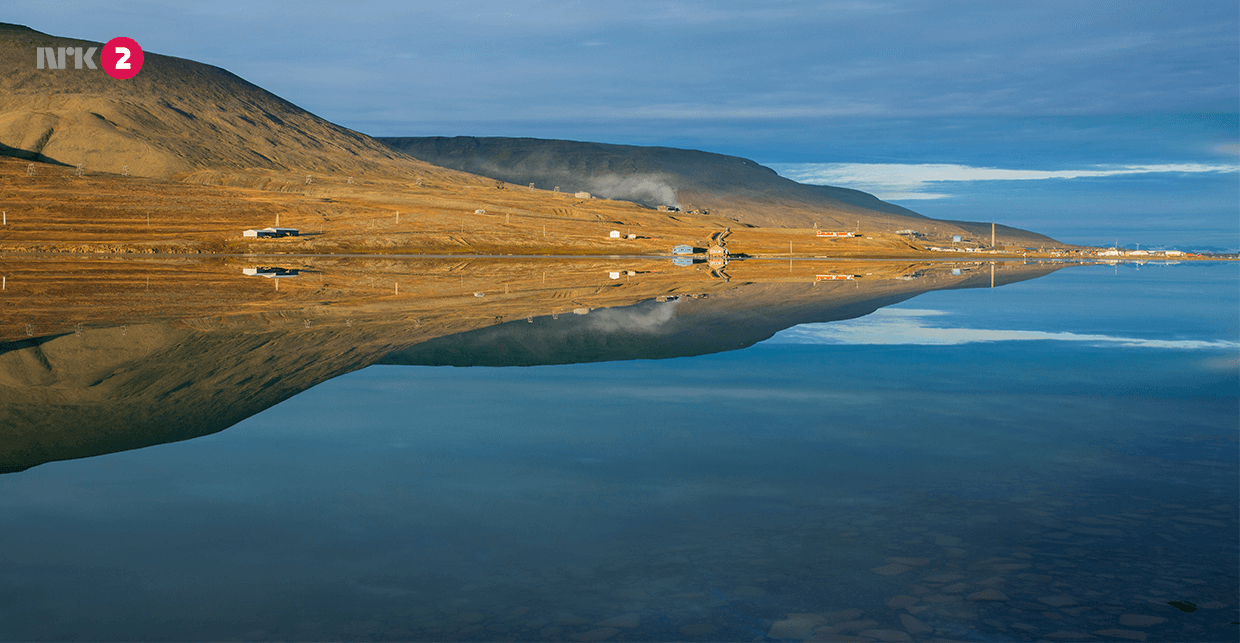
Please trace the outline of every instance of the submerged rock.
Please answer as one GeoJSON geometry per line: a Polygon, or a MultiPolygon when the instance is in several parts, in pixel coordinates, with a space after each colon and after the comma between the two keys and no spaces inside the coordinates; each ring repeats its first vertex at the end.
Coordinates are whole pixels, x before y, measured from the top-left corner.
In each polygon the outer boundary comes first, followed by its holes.
{"type": "Polygon", "coordinates": [[[916,618],[908,614],[901,614],[900,617],[901,622],[907,632],[914,636],[927,633],[932,632],[933,628],[916,618]]]}
{"type": "Polygon", "coordinates": [[[815,614],[790,614],[788,619],[775,621],[768,633],[769,638],[788,639],[806,639],[813,635],[815,628],[826,624],[827,620],[823,617],[815,614]]]}
{"type": "Polygon", "coordinates": [[[716,631],[717,627],[711,624],[694,624],[680,627],[679,632],[685,636],[704,636],[712,633],[716,631]]]}
{"type": "Polygon", "coordinates": [[[1130,627],[1146,627],[1159,624],[1167,621],[1166,618],[1148,615],[1128,614],[1122,614],[1119,620],[1122,625],[1130,627]]]}
{"type": "Polygon", "coordinates": [[[927,558],[918,558],[896,557],[894,558],[888,558],[889,561],[895,564],[918,567],[927,565],[932,561],[927,558]]]}
{"type": "Polygon", "coordinates": [[[916,597],[905,595],[899,595],[888,598],[885,603],[889,607],[897,609],[904,609],[912,606],[920,602],[920,599],[916,597]]]}
{"type": "Polygon", "coordinates": [[[859,636],[872,638],[881,641],[901,642],[913,640],[908,633],[897,630],[889,630],[871,629],[860,632],[859,636]]]}
{"type": "Polygon", "coordinates": [[[1065,607],[1077,604],[1077,600],[1069,595],[1060,595],[1041,597],[1037,598],[1040,602],[1053,607],[1065,607]]]}
{"type": "Polygon", "coordinates": [[[1119,638],[1140,641],[1146,641],[1148,636],[1145,632],[1118,629],[1097,630],[1093,634],[1114,638],[1119,638]]]}
{"type": "Polygon", "coordinates": [[[1182,600],[1167,601],[1167,604],[1186,613],[1191,613],[1197,611],[1197,606],[1191,602],[1182,600]]]}
{"type": "Polygon", "coordinates": [[[840,610],[828,613],[825,616],[831,621],[849,621],[857,619],[864,614],[863,610],[855,608],[849,608],[851,609],[840,610]]]}
{"type": "Polygon", "coordinates": [[[640,624],[640,615],[636,613],[629,613],[601,621],[595,624],[598,627],[637,628],[640,624]]]}
{"type": "Polygon", "coordinates": [[[592,642],[603,641],[619,633],[619,629],[611,627],[590,630],[582,633],[572,635],[569,637],[575,641],[584,642],[592,642]]]}
{"type": "Polygon", "coordinates": [[[892,576],[901,574],[907,572],[913,568],[902,564],[893,563],[888,565],[872,568],[870,571],[883,576],[892,576]]]}

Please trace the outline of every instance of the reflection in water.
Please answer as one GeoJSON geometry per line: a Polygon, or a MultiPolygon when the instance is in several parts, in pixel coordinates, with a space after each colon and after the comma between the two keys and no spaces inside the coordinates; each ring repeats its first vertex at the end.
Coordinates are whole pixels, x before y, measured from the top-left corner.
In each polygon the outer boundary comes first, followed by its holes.
{"type": "MultiPolygon", "coordinates": [[[[7,546],[0,553],[0,638],[11,640],[113,639],[591,641],[1232,640],[1237,613],[1237,377],[1235,350],[1208,343],[1235,338],[1236,266],[1111,276],[1083,267],[990,291],[924,292],[991,285],[989,266],[859,265],[729,263],[730,283],[702,273],[662,273],[657,266],[569,262],[542,281],[540,264],[514,272],[507,263],[398,263],[350,273],[342,262],[298,266],[297,279],[252,279],[228,264],[215,291],[226,305],[172,295],[128,312],[99,299],[95,319],[69,319],[34,345],[21,346],[24,316],[45,329],[58,312],[32,307],[0,324],[20,335],[4,354],[5,427],[21,408],[55,460],[79,445],[116,451],[116,436],[149,443],[215,434],[161,447],[41,466],[0,477],[0,509],[7,546]],[[964,327],[1044,331],[1051,337],[959,344],[964,327]],[[871,341],[892,319],[919,319],[918,336],[899,346],[871,341]],[[397,364],[549,364],[557,367],[451,369],[397,364]],[[96,421],[63,433],[37,412],[64,420],[96,412],[96,421]],[[1063,341],[1066,334],[1208,345],[1063,341]],[[852,332],[826,335],[816,322],[845,319],[852,332]],[[860,274],[858,279],[815,282],[817,274],[860,274]]],[[[996,286],[1053,271],[1053,267],[998,266],[996,286]]]]}
{"type": "Polygon", "coordinates": [[[304,258],[297,264],[258,267],[226,261],[25,261],[0,264],[8,276],[0,325],[0,427],[0,471],[19,471],[47,461],[90,456],[191,438],[219,431],[328,379],[374,364],[529,365],[686,356],[744,348],[794,324],[856,317],[928,290],[1002,284],[1050,273],[1061,265],[971,264],[966,268],[910,263],[731,262],[729,282],[706,268],[686,271],[652,260],[606,260],[335,259],[304,258]],[[817,283],[817,275],[828,272],[864,275],[850,283],[817,283]]]}

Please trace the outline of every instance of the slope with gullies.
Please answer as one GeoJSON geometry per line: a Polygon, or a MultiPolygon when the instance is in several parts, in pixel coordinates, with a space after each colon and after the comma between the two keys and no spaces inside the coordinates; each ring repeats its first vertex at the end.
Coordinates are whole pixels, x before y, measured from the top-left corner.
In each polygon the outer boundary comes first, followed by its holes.
{"type": "MultiPolygon", "coordinates": [[[[858,229],[885,232],[907,229],[946,239],[955,234],[989,238],[989,224],[934,220],[855,189],[797,183],[749,159],[694,150],[659,147],[647,147],[546,139],[460,136],[456,137],[430,137],[376,138],[394,149],[436,165],[521,184],[557,185],[566,191],[585,191],[607,198],[630,200],[650,206],[669,205],[688,210],[703,210],[748,225],[766,227],[821,227],[843,231],[858,229]]],[[[1044,246],[1062,245],[1045,236],[1007,226],[997,226],[997,236],[1008,242],[1044,246]]]]}
{"type": "MultiPolygon", "coordinates": [[[[730,250],[753,255],[779,253],[861,255],[919,253],[913,238],[896,233],[904,229],[927,232],[925,239],[950,239],[951,233],[983,238],[982,225],[932,220],[859,191],[794,183],[746,159],[696,151],[522,139],[375,139],[324,120],[220,68],[146,51],[139,75],[118,81],[99,69],[36,69],[37,48],[102,47],[98,42],[50,36],[20,25],[0,24],[0,207],[9,219],[0,229],[0,251],[69,252],[300,252],[666,254],[676,242],[702,247],[728,226],[740,227],[730,239],[730,250]],[[274,225],[299,228],[313,234],[277,243],[241,239],[241,230],[274,225]],[[813,226],[863,232],[856,240],[829,246],[813,241],[813,226]],[[703,213],[658,212],[651,206],[673,204],[703,213]],[[582,189],[602,198],[577,197],[582,189]]],[[[1000,225],[998,245],[1060,245],[1048,238],[1000,225]]]]}
{"type": "Polygon", "coordinates": [[[18,25],[0,24],[0,147],[4,155],[73,165],[82,164],[89,170],[120,174],[126,165],[132,175],[150,177],[182,177],[197,170],[240,170],[250,168],[328,173],[347,173],[412,171],[425,166],[374,141],[366,135],[332,124],[218,67],[145,51],[141,73],[128,80],[116,80],[100,70],[74,69],[71,61],[64,70],[36,69],[36,47],[102,47],[102,43],[52,36],[18,25]]]}

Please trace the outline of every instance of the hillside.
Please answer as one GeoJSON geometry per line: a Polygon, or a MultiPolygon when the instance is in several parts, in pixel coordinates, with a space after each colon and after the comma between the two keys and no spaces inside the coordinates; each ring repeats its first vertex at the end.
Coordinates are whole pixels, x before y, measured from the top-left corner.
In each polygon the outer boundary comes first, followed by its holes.
{"type": "MultiPolygon", "coordinates": [[[[38,70],[35,61],[37,47],[98,47],[101,43],[46,35],[23,26],[0,24],[0,205],[8,220],[0,229],[0,251],[85,252],[259,252],[275,250],[318,253],[353,252],[500,254],[666,254],[676,242],[702,247],[730,226],[729,250],[750,255],[908,256],[960,234],[973,246],[989,245],[989,225],[932,220],[859,191],[795,183],[747,159],[697,151],[527,139],[464,138],[376,139],[330,123],[220,68],[145,51],[142,72],[130,80],[114,80],[98,69],[38,70]],[[241,239],[241,230],[272,225],[295,227],[308,234],[276,243],[241,239]],[[815,239],[813,227],[861,232],[848,241],[815,239]],[[655,205],[679,205],[686,212],[657,212],[655,205]],[[601,198],[577,198],[582,190],[601,198]],[[896,232],[916,230],[921,238],[896,232]]],[[[1000,225],[997,243],[1010,251],[1062,245],[1046,237],[1000,225]]]]}
{"type": "MultiPolygon", "coordinates": [[[[534,183],[539,187],[555,187],[568,192],[584,191],[605,198],[631,200],[648,206],[671,205],[686,211],[703,210],[748,225],[893,232],[908,228],[941,237],[955,233],[989,238],[989,224],[934,220],[860,191],[835,187],[802,184],[777,175],[774,171],[748,159],[693,150],[542,139],[457,137],[377,138],[390,147],[432,164],[520,184],[534,183]]],[[[1043,247],[1063,245],[1045,236],[1006,226],[998,226],[997,236],[1011,244],[1029,244],[1043,247]]]]}
{"type": "Polygon", "coordinates": [[[200,170],[240,169],[292,170],[316,173],[409,172],[424,166],[362,134],[332,124],[218,67],[145,51],[142,71],[132,79],[117,80],[96,69],[36,70],[36,47],[99,47],[102,43],[46,35],[24,26],[0,23],[0,155],[72,165],[82,164],[90,171],[121,173],[125,165],[133,176],[172,177],[200,170]]]}

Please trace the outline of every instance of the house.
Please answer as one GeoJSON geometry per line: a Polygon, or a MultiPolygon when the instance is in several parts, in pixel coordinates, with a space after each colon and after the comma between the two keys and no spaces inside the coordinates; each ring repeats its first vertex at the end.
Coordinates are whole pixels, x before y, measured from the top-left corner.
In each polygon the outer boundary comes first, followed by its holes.
{"type": "Polygon", "coordinates": [[[716,244],[708,247],[708,255],[711,259],[720,258],[726,258],[729,254],[726,248],[721,245],[716,244]]]}
{"type": "Polygon", "coordinates": [[[592,195],[588,192],[583,191],[581,192],[576,192],[574,196],[580,199],[590,199],[592,195]]]}
{"type": "Polygon", "coordinates": [[[299,275],[299,269],[289,269],[278,267],[257,267],[253,268],[244,268],[242,273],[248,276],[260,276],[268,278],[276,278],[295,277],[299,275]]]}
{"type": "MultiPolygon", "coordinates": [[[[844,232],[830,231],[816,230],[816,237],[835,238],[848,238],[855,237],[855,233],[851,232],[844,232]]],[[[896,233],[899,234],[907,231],[901,231],[896,233]]]]}
{"type": "Polygon", "coordinates": [[[685,267],[693,265],[693,260],[691,257],[680,256],[674,257],[672,261],[674,266],[685,267]]]}
{"type": "Polygon", "coordinates": [[[694,250],[692,246],[684,244],[678,244],[673,247],[672,252],[673,255],[689,255],[693,254],[694,250]]]}
{"type": "Polygon", "coordinates": [[[617,239],[621,237],[621,233],[620,232],[616,230],[612,230],[609,234],[609,238],[617,239]]]}
{"type": "Polygon", "coordinates": [[[299,230],[294,228],[272,227],[261,229],[248,229],[243,232],[243,237],[252,238],[270,238],[292,236],[299,236],[299,230]]]}

